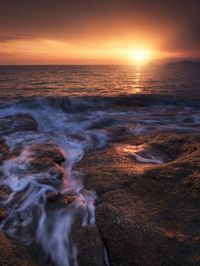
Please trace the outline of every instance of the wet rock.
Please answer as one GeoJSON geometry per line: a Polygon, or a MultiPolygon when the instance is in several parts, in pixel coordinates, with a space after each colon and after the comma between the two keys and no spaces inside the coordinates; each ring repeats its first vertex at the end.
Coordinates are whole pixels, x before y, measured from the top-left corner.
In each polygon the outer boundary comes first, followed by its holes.
{"type": "Polygon", "coordinates": [[[16,115],[8,116],[1,118],[0,119],[0,135],[6,135],[11,134],[16,132],[31,131],[37,131],[37,123],[36,121],[31,115],[27,114],[18,114],[16,115]]]}
{"type": "Polygon", "coordinates": [[[40,145],[37,144],[32,147],[32,150],[35,154],[38,159],[49,158],[53,160],[55,162],[59,164],[63,163],[65,160],[65,159],[60,149],[56,146],[52,144],[53,145],[48,144],[44,144],[40,145]]]}
{"type": "Polygon", "coordinates": [[[49,191],[47,194],[47,204],[46,206],[47,210],[57,209],[61,208],[65,208],[69,205],[73,203],[77,198],[79,196],[75,195],[69,195],[67,196],[59,192],[57,192],[49,191]]]}
{"type": "Polygon", "coordinates": [[[53,264],[48,260],[46,260],[44,255],[44,253],[42,257],[41,252],[41,251],[36,254],[33,252],[34,248],[32,248],[26,247],[19,243],[9,238],[1,231],[0,232],[0,243],[1,241],[0,250],[0,265],[5,266],[43,266],[47,265],[49,266],[53,266],[53,264]]]}
{"type": "Polygon", "coordinates": [[[200,159],[200,139],[198,134],[158,134],[131,138],[124,141],[124,145],[148,145],[157,149],[168,156],[169,160],[160,164],[137,163],[124,153],[116,150],[114,145],[102,151],[88,153],[85,158],[76,166],[83,171],[83,178],[86,189],[94,188],[97,192],[98,198],[96,202],[96,221],[99,232],[108,253],[110,265],[115,266],[128,266],[139,265],[144,266],[153,265],[157,266],[164,265],[172,265],[195,266],[200,265],[200,247],[199,243],[200,221],[199,207],[200,205],[200,169],[199,165],[200,159]]]}
{"type": "Polygon", "coordinates": [[[49,173],[49,174],[57,179],[62,179],[64,170],[63,169],[63,168],[58,165],[55,164],[52,160],[53,159],[47,158],[35,158],[31,160],[30,159],[27,170],[34,174],[39,173],[45,172],[49,173]]]}
{"type": "Polygon", "coordinates": [[[0,139],[0,161],[4,159],[8,154],[9,153],[9,149],[4,140],[2,139],[0,139]]]}
{"type": "Polygon", "coordinates": [[[5,211],[2,205],[0,203],[0,224],[1,222],[1,221],[5,219],[6,215],[5,211]]]}
{"type": "Polygon", "coordinates": [[[130,142],[133,143],[142,144],[147,143],[152,146],[153,146],[158,149],[159,149],[166,154],[172,159],[170,160],[174,160],[176,159],[182,155],[189,154],[193,152],[199,148],[199,135],[197,134],[183,134],[179,133],[181,134],[158,134],[152,137],[151,135],[147,136],[142,136],[135,139],[131,139],[130,142]]]}
{"type": "Polygon", "coordinates": [[[108,130],[108,134],[110,141],[115,142],[122,141],[126,139],[127,139],[130,134],[129,129],[128,131],[127,127],[120,126],[116,127],[116,126],[114,127],[110,127],[108,130]]]}
{"type": "Polygon", "coordinates": [[[79,266],[86,266],[84,265],[91,266],[97,265],[100,266],[104,266],[106,265],[104,259],[104,251],[103,244],[96,226],[85,226],[80,228],[77,233],[78,239],[78,260],[79,266]]]}
{"type": "Polygon", "coordinates": [[[137,162],[142,163],[146,163],[151,164],[151,163],[155,164],[159,164],[170,161],[170,158],[164,153],[160,150],[156,148],[151,145],[145,145],[147,144],[141,145],[136,145],[122,144],[117,144],[116,146],[116,150],[121,153],[125,153],[126,155],[131,157],[137,162]]]}
{"type": "Polygon", "coordinates": [[[11,151],[10,149],[10,151],[8,159],[9,157],[9,159],[14,158],[18,156],[19,156],[22,151],[23,147],[19,146],[14,147],[11,151]]]}
{"type": "Polygon", "coordinates": [[[110,118],[101,118],[103,119],[99,119],[98,121],[93,122],[91,126],[90,125],[89,129],[105,129],[107,127],[112,126],[110,125],[114,124],[115,120],[110,118]]]}
{"type": "Polygon", "coordinates": [[[27,169],[30,173],[35,174],[46,173],[43,177],[38,180],[40,182],[47,183],[52,182],[50,181],[57,183],[56,182],[61,184],[64,172],[64,168],[60,164],[65,161],[65,159],[59,148],[57,146],[48,144],[43,144],[41,145],[35,145],[31,148],[31,152],[32,150],[33,154],[27,165],[27,169]],[[53,178],[55,180],[49,180],[53,178]]]}
{"type": "Polygon", "coordinates": [[[2,219],[3,220],[6,216],[6,212],[3,206],[2,202],[5,200],[6,200],[6,199],[11,192],[11,191],[8,187],[4,185],[0,185],[0,224],[2,219]]]}
{"type": "Polygon", "coordinates": [[[69,136],[75,139],[80,141],[84,141],[86,137],[84,136],[82,136],[81,132],[80,134],[76,133],[69,133],[69,136]]]}
{"type": "Polygon", "coordinates": [[[11,192],[10,188],[8,186],[4,185],[0,185],[0,201],[5,200],[11,192]]]}
{"type": "Polygon", "coordinates": [[[68,202],[65,201],[65,198],[63,194],[59,192],[57,192],[49,191],[47,194],[47,201],[52,202],[57,201],[55,202],[60,202],[60,200],[62,204],[64,201],[64,204],[68,202]]]}
{"type": "MultiPolygon", "coordinates": [[[[97,225],[100,231],[101,236],[106,247],[107,248],[109,260],[111,265],[129,265],[127,266],[136,265],[184,265],[183,263],[179,264],[179,261],[183,262],[187,257],[183,252],[181,260],[179,256],[181,252],[177,250],[178,243],[175,238],[172,243],[168,236],[166,236],[154,226],[150,218],[151,217],[147,211],[151,207],[147,203],[146,205],[136,197],[130,195],[126,195],[126,193],[117,191],[119,193],[110,193],[108,196],[113,198],[113,202],[105,203],[97,205],[97,225]],[[123,197],[123,201],[119,200],[123,197]],[[178,256],[175,260],[174,256],[178,256]],[[128,203],[129,209],[127,206],[128,203]]],[[[154,211],[152,207],[150,211],[154,211]]]]}

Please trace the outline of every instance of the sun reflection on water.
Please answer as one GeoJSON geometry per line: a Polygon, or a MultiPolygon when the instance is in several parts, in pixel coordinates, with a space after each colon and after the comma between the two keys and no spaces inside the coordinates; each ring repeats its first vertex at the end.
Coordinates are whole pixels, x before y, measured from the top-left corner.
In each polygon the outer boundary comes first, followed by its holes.
{"type": "Polygon", "coordinates": [[[131,85],[131,89],[130,93],[135,93],[133,94],[141,93],[142,89],[142,82],[141,77],[142,77],[140,65],[139,67],[138,65],[134,74],[133,83],[131,85]]]}

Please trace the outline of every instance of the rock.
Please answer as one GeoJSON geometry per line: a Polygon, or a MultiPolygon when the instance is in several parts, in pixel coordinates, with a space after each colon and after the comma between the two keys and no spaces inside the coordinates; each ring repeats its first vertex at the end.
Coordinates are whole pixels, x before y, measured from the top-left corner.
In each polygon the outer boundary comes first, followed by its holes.
{"type": "Polygon", "coordinates": [[[34,179],[39,183],[49,185],[53,187],[58,188],[61,186],[63,178],[64,173],[64,169],[63,168],[53,164],[51,161],[47,160],[43,160],[39,161],[40,160],[36,160],[31,162],[30,163],[27,170],[30,171],[27,173],[31,175],[34,174],[34,179]]]}
{"type": "Polygon", "coordinates": [[[167,155],[170,160],[166,162],[159,164],[138,163],[124,153],[116,150],[114,145],[110,146],[106,149],[101,151],[88,153],[84,159],[77,166],[77,170],[81,169],[83,173],[83,178],[86,189],[95,189],[99,198],[96,202],[96,222],[98,230],[108,253],[110,265],[115,266],[130,266],[137,265],[146,266],[153,265],[157,266],[164,265],[168,265],[195,266],[200,265],[200,238],[199,234],[200,230],[200,215],[199,211],[200,201],[200,139],[198,134],[158,134],[154,135],[136,137],[124,140],[124,144],[135,145],[145,144],[154,147],[167,155]]]}
{"type": "Polygon", "coordinates": [[[104,266],[106,265],[104,259],[104,249],[103,244],[96,226],[84,226],[79,229],[77,233],[78,239],[78,262],[79,266],[95,266],[93,265],[100,266],[104,266]]]}
{"type": "Polygon", "coordinates": [[[76,195],[72,195],[66,196],[63,194],[59,192],[58,193],[50,191],[50,192],[47,193],[47,203],[46,208],[49,210],[63,208],[65,208],[76,200],[78,196],[76,195]]]}
{"type": "Polygon", "coordinates": [[[30,173],[35,174],[45,173],[48,175],[43,175],[45,176],[40,179],[38,179],[38,181],[43,183],[47,183],[47,184],[52,182],[56,185],[57,185],[61,184],[64,172],[64,168],[60,164],[65,161],[65,159],[59,148],[53,144],[44,144],[38,145],[38,144],[31,147],[31,152],[32,150],[33,154],[27,165],[27,169],[30,173]],[[49,177],[53,177],[51,178],[49,180],[49,177]]]}
{"type": "Polygon", "coordinates": [[[127,138],[130,134],[129,130],[125,127],[121,126],[116,127],[115,125],[114,127],[110,127],[108,130],[108,136],[110,140],[110,141],[115,142],[123,141],[123,140],[127,139],[127,138]]]}
{"type": "Polygon", "coordinates": [[[4,140],[2,139],[0,139],[0,161],[4,159],[8,154],[9,153],[9,149],[4,140]]]}
{"type": "Polygon", "coordinates": [[[5,200],[11,192],[10,188],[8,186],[4,185],[0,185],[0,201],[5,200]]]}
{"type": "Polygon", "coordinates": [[[48,144],[36,144],[32,149],[32,150],[36,155],[38,159],[49,158],[53,160],[55,162],[59,164],[63,163],[65,160],[65,159],[59,148],[57,146],[48,144]]]}
{"type": "Polygon", "coordinates": [[[0,222],[6,217],[6,213],[2,203],[2,201],[6,199],[11,192],[9,188],[8,187],[4,185],[0,185],[0,222]]]}
{"type": "Polygon", "coordinates": [[[0,224],[2,220],[5,219],[6,215],[5,211],[2,205],[0,203],[0,224]]]}
{"type": "Polygon", "coordinates": [[[147,143],[159,149],[166,154],[172,159],[170,160],[174,160],[176,159],[182,155],[189,154],[193,152],[199,148],[199,135],[197,134],[188,134],[184,133],[186,134],[158,134],[152,137],[151,135],[138,137],[135,139],[131,139],[130,142],[136,144],[134,143],[140,144],[147,143]]]}
{"type": "Polygon", "coordinates": [[[0,243],[1,241],[0,250],[0,265],[5,266],[48,266],[53,266],[53,265],[49,260],[45,258],[44,254],[41,254],[41,250],[39,253],[37,248],[33,247],[29,248],[30,247],[26,247],[21,244],[14,241],[9,238],[1,231],[0,232],[0,243]],[[37,255],[35,252],[37,249],[37,255]]]}
{"type": "Polygon", "coordinates": [[[1,118],[0,119],[0,135],[6,135],[11,134],[16,132],[31,131],[37,131],[37,123],[36,121],[31,115],[27,114],[18,114],[16,115],[8,116],[1,118]]]}
{"type": "Polygon", "coordinates": [[[56,179],[62,179],[64,171],[63,168],[58,165],[57,165],[53,162],[51,158],[35,158],[31,160],[30,159],[27,170],[34,174],[37,173],[47,172],[48,173],[56,179]]]}
{"type": "Polygon", "coordinates": [[[23,147],[21,146],[18,146],[14,147],[11,151],[10,149],[9,157],[7,158],[11,159],[19,156],[22,151],[23,147]]]}

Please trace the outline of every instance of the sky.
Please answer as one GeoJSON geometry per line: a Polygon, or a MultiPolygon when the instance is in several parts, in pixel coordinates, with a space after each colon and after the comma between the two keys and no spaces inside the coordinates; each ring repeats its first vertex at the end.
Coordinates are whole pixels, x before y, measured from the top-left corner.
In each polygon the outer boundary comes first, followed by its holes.
{"type": "Polygon", "coordinates": [[[178,59],[183,58],[200,58],[200,0],[194,0],[97,0],[8,0],[0,0],[0,64],[128,64],[134,62],[134,54],[136,50],[147,51],[149,54],[149,60],[156,60],[161,61],[178,59]]]}

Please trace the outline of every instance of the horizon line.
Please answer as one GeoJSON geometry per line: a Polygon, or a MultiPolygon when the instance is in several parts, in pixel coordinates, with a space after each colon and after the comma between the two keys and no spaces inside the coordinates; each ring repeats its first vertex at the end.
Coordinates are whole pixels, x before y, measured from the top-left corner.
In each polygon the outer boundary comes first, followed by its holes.
{"type": "Polygon", "coordinates": [[[195,59],[186,59],[182,58],[184,59],[173,61],[175,60],[162,62],[159,61],[155,62],[150,62],[146,64],[135,64],[137,63],[129,64],[109,64],[110,63],[106,64],[107,63],[101,64],[67,64],[55,64],[51,63],[47,64],[46,63],[38,64],[32,63],[34,64],[0,64],[0,67],[13,66],[136,66],[141,65],[139,66],[152,65],[164,65],[170,63],[180,63],[186,61],[190,62],[199,63],[199,59],[193,60],[195,59]]]}

